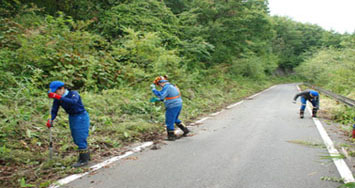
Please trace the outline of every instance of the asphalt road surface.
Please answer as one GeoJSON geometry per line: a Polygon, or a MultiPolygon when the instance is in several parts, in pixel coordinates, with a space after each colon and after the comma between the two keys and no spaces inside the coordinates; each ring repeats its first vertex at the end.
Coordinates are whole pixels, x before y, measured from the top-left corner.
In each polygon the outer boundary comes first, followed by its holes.
{"type": "Polygon", "coordinates": [[[174,142],[167,142],[157,150],[147,149],[128,158],[120,160],[109,167],[98,170],[96,174],[86,176],[62,187],[89,188],[192,188],[307,188],[333,188],[339,186],[339,183],[321,180],[321,176],[339,178],[339,174],[330,158],[324,157],[328,155],[327,150],[321,147],[311,147],[306,144],[295,144],[303,142],[323,143],[319,134],[307,110],[304,119],[299,119],[298,113],[300,104],[292,104],[292,97],[298,92],[294,84],[287,84],[277,86],[231,109],[225,111],[205,121],[201,125],[192,127],[193,136],[182,138],[174,142]]]}

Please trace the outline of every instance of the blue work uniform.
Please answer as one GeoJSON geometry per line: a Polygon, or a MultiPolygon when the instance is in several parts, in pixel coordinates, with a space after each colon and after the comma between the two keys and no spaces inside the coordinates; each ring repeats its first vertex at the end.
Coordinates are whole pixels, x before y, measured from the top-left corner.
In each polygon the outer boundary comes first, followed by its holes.
{"type": "Polygon", "coordinates": [[[173,131],[174,129],[174,123],[179,124],[181,123],[181,120],[179,120],[179,116],[182,109],[182,101],[179,89],[175,86],[167,82],[164,86],[161,91],[155,90],[157,89],[152,89],[152,92],[163,101],[164,99],[164,102],[166,110],[165,116],[166,120],[165,121],[167,128],[168,131],[173,131]]]}
{"type": "Polygon", "coordinates": [[[304,91],[299,93],[295,95],[294,100],[296,101],[298,97],[301,97],[301,106],[300,110],[304,111],[306,107],[306,104],[307,100],[311,102],[313,106],[314,109],[317,110],[319,109],[319,96],[318,92],[311,90],[306,90],[304,91]],[[316,93],[317,96],[314,95],[316,93]],[[313,96],[312,94],[313,93],[313,96]]]}
{"type": "Polygon", "coordinates": [[[71,133],[73,139],[75,144],[80,148],[78,149],[87,149],[87,138],[89,134],[89,130],[90,122],[89,116],[86,110],[85,109],[80,96],[78,92],[76,91],[69,91],[67,90],[65,94],[62,96],[60,100],[56,99],[54,99],[52,108],[51,112],[52,118],[53,121],[55,119],[60,106],[69,114],[69,121],[71,133]]]}

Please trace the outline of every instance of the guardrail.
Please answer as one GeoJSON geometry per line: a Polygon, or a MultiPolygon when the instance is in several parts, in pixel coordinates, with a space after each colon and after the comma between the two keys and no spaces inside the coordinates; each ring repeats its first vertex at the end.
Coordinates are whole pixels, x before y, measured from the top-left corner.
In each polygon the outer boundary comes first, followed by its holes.
{"type": "Polygon", "coordinates": [[[336,94],[330,91],[328,91],[319,87],[313,85],[308,83],[302,83],[305,85],[315,89],[320,92],[328,96],[329,97],[331,97],[338,101],[339,101],[351,107],[355,107],[355,100],[339,95],[336,94]]]}

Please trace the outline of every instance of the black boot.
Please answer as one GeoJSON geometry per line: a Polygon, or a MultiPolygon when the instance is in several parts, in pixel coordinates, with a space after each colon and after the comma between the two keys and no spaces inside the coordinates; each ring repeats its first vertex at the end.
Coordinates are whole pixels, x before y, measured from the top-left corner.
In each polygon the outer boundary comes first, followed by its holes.
{"type": "Polygon", "coordinates": [[[74,165],[73,163],[73,167],[78,168],[76,167],[81,167],[87,165],[89,160],[90,160],[90,154],[88,149],[79,149],[79,156],[78,160],[74,165]]]}
{"type": "Polygon", "coordinates": [[[304,110],[300,110],[300,118],[303,119],[304,117],[304,110]]]}
{"type": "Polygon", "coordinates": [[[183,131],[183,136],[185,136],[191,131],[182,123],[176,125],[183,131]]]}
{"type": "Polygon", "coordinates": [[[312,117],[317,117],[317,109],[315,108],[313,108],[312,113],[312,117]]]}
{"type": "Polygon", "coordinates": [[[171,141],[175,141],[176,140],[176,136],[174,132],[174,130],[169,130],[167,131],[168,135],[168,140],[171,141]]]}

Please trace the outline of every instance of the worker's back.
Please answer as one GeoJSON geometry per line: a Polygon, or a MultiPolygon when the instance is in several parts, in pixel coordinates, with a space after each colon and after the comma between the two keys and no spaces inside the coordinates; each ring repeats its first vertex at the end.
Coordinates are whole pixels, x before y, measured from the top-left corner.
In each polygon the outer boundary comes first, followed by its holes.
{"type": "Polygon", "coordinates": [[[166,108],[171,108],[175,107],[183,105],[182,104],[182,100],[180,94],[181,96],[179,89],[173,85],[169,83],[168,83],[164,86],[164,90],[166,86],[167,94],[167,95],[164,102],[166,108]]]}

